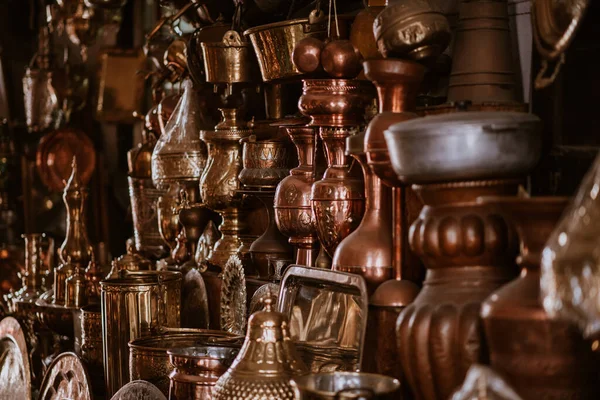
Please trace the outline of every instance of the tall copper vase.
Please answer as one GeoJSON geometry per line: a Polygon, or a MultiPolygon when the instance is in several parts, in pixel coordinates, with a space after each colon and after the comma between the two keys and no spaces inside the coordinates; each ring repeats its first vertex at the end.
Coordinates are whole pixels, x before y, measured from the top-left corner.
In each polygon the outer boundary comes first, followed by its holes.
{"type": "Polygon", "coordinates": [[[289,237],[289,241],[296,249],[296,264],[313,267],[317,256],[319,244],[316,234],[315,219],[311,206],[310,199],[311,188],[316,178],[315,164],[317,139],[316,128],[309,126],[291,126],[286,128],[288,133],[297,149],[299,165],[290,171],[290,175],[282,180],[277,187],[274,201],[275,219],[278,228],[282,234],[289,237]]]}
{"type": "Polygon", "coordinates": [[[207,143],[209,155],[206,167],[200,181],[201,195],[205,205],[210,209],[219,213],[222,217],[223,221],[219,228],[222,236],[217,242],[207,261],[212,264],[223,267],[231,255],[235,255],[242,244],[239,235],[245,229],[240,210],[242,198],[237,192],[241,185],[238,177],[242,167],[242,146],[239,140],[251,135],[252,131],[248,129],[246,123],[239,119],[238,109],[220,109],[224,119],[211,131],[201,131],[201,138],[207,143]]]}
{"type": "Polygon", "coordinates": [[[519,100],[517,92],[517,77],[513,67],[512,51],[508,15],[507,0],[482,0],[470,1],[462,0],[459,7],[459,20],[454,39],[453,61],[448,90],[448,101],[459,101],[470,100],[474,102],[513,102],[519,100]]]}
{"type": "Polygon", "coordinates": [[[481,304],[487,296],[515,275],[514,261],[518,248],[518,241],[516,233],[507,219],[490,207],[476,202],[477,197],[484,195],[516,195],[518,181],[480,181],[414,186],[426,205],[410,230],[410,246],[421,258],[428,270],[424,286],[414,302],[403,310],[397,319],[397,341],[402,369],[416,399],[428,400],[447,399],[462,382],[471,364],[487,360],[487,353],[483,340],[479,315],[481,304]]]}
{"type": "Polygon", "coordinates": [[[504,376],[523,399],[591,399],[600,397],[600,375],[597,367],[600,360],[597,354],[592,351],[591,341],[584,340],[576,326],[567,321],[551,319],[544,310],[540,298],[540,266],[541,254],[547,240],[567,203],[567,198],[481,198],[481,203],[496,208],[507,216],[515,225],[521,239],[521,252],[517,261],[522,268],[520,277],[493,293],[483,304],[481,314],[490,351],[492,367],[504,376]]]}

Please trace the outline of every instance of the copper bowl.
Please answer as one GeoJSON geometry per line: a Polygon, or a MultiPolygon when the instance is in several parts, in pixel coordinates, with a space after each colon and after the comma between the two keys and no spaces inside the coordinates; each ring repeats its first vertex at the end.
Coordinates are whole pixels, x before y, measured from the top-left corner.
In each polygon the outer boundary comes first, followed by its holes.
{"type": "Polygon", "coordinates": [[[370,82],[355,80],[333,79],[305,79],[303,83],[303,93],[299,100],[298,107],[302,114],[311,117],[311,125],[326,127],[355,126],[363,124],[367,108],[371,106],[372,100],[375,96],[375,90],[370,82]]]}
{"type": "Polygon", "coordinates": [[[386,7],[377,17],[373,26],[374,33],[379,51],[385,57],[394,57],[403,58],[407,57],[414,60],[434,59],[444,51],[450,42],[451,36],[450,26],[445,16],[440,12],[432,8],[427,0],[405,0],[386,7]]]}
{"type": "Polygon", "coordinates": [[[145,380],[157,386],[164,394],[168,396],[169,384],[169,374],[172,370],[172,366],[169,361],[168,350],[182,348],[200,346],[217,346],[221,344],[227,347],[241,348],[241,342],[238,336],[223,331],[192,329],[170,329],[164,334],[135,339],[129,343],[130,354],[129,361],[130,376],[131,380],[145,380]]]}

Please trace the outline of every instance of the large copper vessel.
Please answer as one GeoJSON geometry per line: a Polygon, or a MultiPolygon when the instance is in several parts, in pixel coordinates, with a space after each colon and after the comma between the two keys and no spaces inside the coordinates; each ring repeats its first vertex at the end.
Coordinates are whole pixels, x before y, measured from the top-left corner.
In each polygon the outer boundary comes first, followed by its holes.
{"type": "Polygon", "coordinates": [[[223,222],[219,228],[222,236],[216,244],[208,259],[210,263],[223,267],[231,255],[235,255],[242,244],[239,236],[245,228],[240,218],[242,197],[236,192],[241,186],[238,176],[242,168],[242,147],[240,140],[251,135],[252,131],[248,128],[245,122],[241,120],[237,109],[221,109],[223,120],[211,131],[205,130],[200,132],[201,138],[207,143],[209,154],[207,164],[200,181],[201,195],[205,205],[210,209],[219,213],[223,217],[223,222]]]}
{"type": "Polygon", "coordinates": [[[348,152],[360,163],[364,174],[366,203],[364,216],[358,228],[340,243],[334,254],[332,265],[333,270],[358,274],[364,277],[371,295],[378,285],[387,280],[393,278],[392,207],[392,189],[384,184],[368,167],[364,150],[365,133],[359,133],[348,138],[346,147],[348,152]]]}
{"type": "Polygon", "coordinates": [[[598,363],[598,354],[593,351],[591,341],[585,339],[575,325],[568,321],[551,319],[543,308],[540,297],[540,266],[541,254],[547,240],[567,203],[567,198],[498,198],[480,198],[480,203],[493,207],[508,217],[517,229],[521,242],[521,251],[517,261],[522,269],[520,277],[493,293],[483,304],[481,314],[490,351],[491,366],[506,379],[523,399],[585,399],[598,398],[600,394],[598,363]]]}
{"type": "Polygon", "coordinates": [[[274,201],[275,219],[278,228],[284,235],[289,237],[289,241],[296,249],[296,265],[314,266],[319,246],[315,226],[315,218],[311,207],[310,198],[311,187],[316,178],[315,163],[317,143],[317,137],[316,128],[309,126],[291,126],[286,129],[297,149],[299,162],[299,166],[291,170],[289,176],[283,179],[277,187],[274,201]]]}
{"type": "Polygon", "coordinates": [[[459,8],[459,20],[454,39],[453,60],[448,90],[448,101],[499,102],[515,102],[519,100],[517,85],[517,77],[513,67],[512,49],[508,16],[507,0],[478,0],[476,1],[461,1],[459,8]]]}
{"type": "Polygon", "coordinates": [[[419,183],[412,186],[425,204],[418,219],[412,224],[409,235],[411,249],[420,257],[427,269],[424,285],[416,299],[401,312],[397,321],[397,341],[402,371],[416,398],[426,400],[447,399],[462,382],[470,365],[488,359],[479,315],[482,302],[495,290],[517,274],[514,262],[518,249],[518,238],[513,226],[505,216],[488,205],[477,203],[476,198],[485,195],[516,195],[522,177],[536,164],[540,154],[540,120],[526,113],[486,113],[464,112],[424,118],[393,125],[385,133],[395,173],[406,183],[419,183]],[[527,152],[506,152],[506,148],[521,143],[526,147],[530,143],[538,143],[527,152]],[[490,162],[504,163],[504,169],[488,170],[490,162]],[[458,170],[457,163],[464,160],[474,163],[458,170]]]}

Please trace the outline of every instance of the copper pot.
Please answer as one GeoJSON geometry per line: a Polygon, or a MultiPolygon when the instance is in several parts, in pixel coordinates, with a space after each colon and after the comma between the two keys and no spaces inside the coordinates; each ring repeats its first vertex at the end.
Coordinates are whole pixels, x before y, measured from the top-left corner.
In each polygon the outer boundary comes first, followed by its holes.
{"type": "Polygon", "coordinates": [[[317,234],[322,245],[330,257],[334,255],[336,249],[340,242],[356,229],[361,222],[365,207],[364,184],[362,180],[351,176],[349,159],[345,154],[345,140],[351,133],[350,129],[342,128],[320,128],[320,134],[325,146],[328,162],[328,167],[321,180],[313,184],[310,198],[316,222],[317,234]]]}
{"type": "Polygon", "coordinates": [[[491,367],[504,376],[523,399],[577,399],[598,398],[600,394],[598,363],[598,354],[592,350],[591,341],[585,339],[575,325],[567,321],[551,319],[543,308],[540,298],[540,261],[543,248],[568,201],[566,198],[537,198],[500,197],[480,199],[480,203],[494,208],[511,220],[519,234],[521,242],[521,254],[516,260],[522,269],[520,277],[496,291],[483,304],[481,313],[490,350],[491,367]]]}
{"type": "Polygon", "coordinates": [[[420,85],[425,73],[425,68],[419,64],[410,61],[395,59],[365,61],[364,66],[365,76],[374,84],[377,89],[379,101],[379,112],[368,125],[364,144],[368,164],[372,171],[388,185],[393,186],[400,186],[401,184],[392,169],[387,146],[383,132],[393,124],[418,117],[414,112],[416,105],[416,96],[420,85]]]}
{"type": "Polygon", "coordinates": [[[220,347],[189,347],[185,348],[177,348],[168,350],[169,359],[174,368],[170,375],[169,400],[208,400],[212,399],[212,391],[214,386],[219,378],[230,366],[240,350],[236,348],[220,347]]]}
{"type": "Polygon", "coordinates": [[[450,77],[448,92],[448,101],[459,101],[470,100],[474,102],[515,102],[519,100],[517,88],[517,77],[513,67],[512,49],[508,16],[507,0],[477,1],[461,1],[459,8],[459,20],[454,40],[452,71],[450,77]]]}
{"type": "Polygon", "coordinates": [[[206,81],[206,73],[204,63],[203,52],[201,47],[201,43],[206,42],[217,42],[221,41],[226,32],[231,29],[231,25],[221,20],[219,20],[211,25],[205,26],[196,30],[191,36],[188,41],[186,51],[186,55],[188,67],[191,76],[196,83],[201,83],[206,81]]]}
{"type": "Polygon", "coordinates": [[[216,42],[205,42],[201,43],[207,82],[216,83],[248,83],[255,82],[258,77],[258,71],[255,54],[252,50],[250,43],[242,39],[238,32],[231,30],[226,32],[220,41],[216,42]]]}
{"type": "Polygon", "coordinates": [[[277,226],[282,234],[289,237],[289,242],[297,249],[296,261],[297,265],[313,266],[317,255],[318,243],[316,235],[315,218],[311,206],[310,198],[311,188],[316,178],[315,165],[317,139],[316,128],[308,126],[291,126],[286,129],[298,151],[299,166],[290,171],[290,176],[283,179],[277,187],[274,201],[275,219],[277,226]]]}

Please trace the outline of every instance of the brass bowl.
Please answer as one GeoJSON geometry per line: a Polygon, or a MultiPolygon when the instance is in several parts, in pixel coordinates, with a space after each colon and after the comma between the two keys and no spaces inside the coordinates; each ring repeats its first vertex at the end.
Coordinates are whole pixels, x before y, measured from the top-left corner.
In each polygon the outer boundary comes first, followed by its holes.
{"type": "Polygon", "coordinates": [[[431,60],[437,58],[446,48],[450,42],[451,36],[450,26],[445,16],[440,12],[432,8],[427,0],[408,0],[395,3],[385,8],[376,18],[373,27],[375,37],[379,51],[384,57],[410,58],[417,61],[427,59],[431,60]]]}
{"type": "Polygon", "coordinates": [[[133,340],[129,344],[130,353],[129,362],[130,376],[131,380],[145,380],[157,386],[167,396],[169,388],[169,375],[173,368],[169,360],[167,350],[199,346],[221,346],[235,348],[241,348],[241,342],[238,336],[223,331],[190,329],[169,329],[166,333],[133,340]]]}
{"type": "Polygon", "coordinates": [[[258,81],[258,72],[256,66],[256,58],[249,42],[243,41],[238,32],[231,30],[226,32],[221,42],[205,42],[201,43],[202,50],[207,82],[214,83],[248,83],[258,81]]]}
{"type": "Polygon", "coordinates": [[[309,18],[297,19],[258,26],[245,31],[244,35],[249,38],[254,46],[263,80],[268,81],[292,78],[302,75],[293,62],[293,51],[299,41],[308,37],[314,36],[324,39],[327,31],[326,19],[318,19],[314,10],[309,18]]]}

